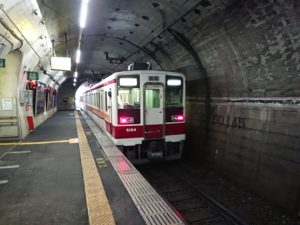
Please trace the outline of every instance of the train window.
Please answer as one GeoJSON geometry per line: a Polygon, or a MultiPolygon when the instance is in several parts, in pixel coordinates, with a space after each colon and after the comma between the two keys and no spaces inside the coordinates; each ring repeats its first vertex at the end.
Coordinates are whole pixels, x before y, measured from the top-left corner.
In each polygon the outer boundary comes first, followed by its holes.
{"type": "Polygon", "coordinates": [[[140,94],[139,81],[139,77],[138,75],[134,75],[130,77],[126,76],[120,76],[118,79],[118,94],[117,96],[118,108],[140,108],[140,94]]]}
{"type": "Polygon", "coordinates": [[[145,95],[146,101],[145,99],[146,104],[146,108],[160,108],[160,90],[158,89],[148,89],[145,91],[145,95]]]}
{"type": "Polygon", "coordinates": [[[105,110],[107,113],[108,109],[108,94],[107,93],[109,92],[105,91],[105,110]]]}
{"type": "Polygon", "coordinates": [[[166,85],[166,106],[169,107],[182,107],[183,103],[183,86],[182,77],[168,76],[166,78],[167,87],[166,85]]]}
{"type": "Polygon", "coordinates": [[[105,91],[101,90],[101,97],[100,101],[101,99],[100,104],[100,109],[103,110],[104,110],[104,100],[103,102],[104,96],[104,92],[105,91]]]}
{"type": "Polygon", "coordinates": [[[140,89],[138,88],[127,88],[119,87],[118,90],[118,98],[117,96],[118,102],[118,108],[140,108],[140,89]]]}

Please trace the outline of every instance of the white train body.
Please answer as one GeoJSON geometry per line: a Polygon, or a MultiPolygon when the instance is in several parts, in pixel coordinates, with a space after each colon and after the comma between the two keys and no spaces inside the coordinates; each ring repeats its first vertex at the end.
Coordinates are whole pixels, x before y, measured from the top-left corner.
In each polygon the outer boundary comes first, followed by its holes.
{"type": "Polygon", "coordinates": [[[173,72],[144,70],[138,70],[136,71],[127,71],[115,73],[94,85],[81,97],[82,107],[89,115],[107,134],[111,139],[124,153],[129,159],[135,163],[141,163],[155,159],[163,159],[168,160],[181,158],[184,139],[185,141],[185,78],[183,74],[173,72]]]}

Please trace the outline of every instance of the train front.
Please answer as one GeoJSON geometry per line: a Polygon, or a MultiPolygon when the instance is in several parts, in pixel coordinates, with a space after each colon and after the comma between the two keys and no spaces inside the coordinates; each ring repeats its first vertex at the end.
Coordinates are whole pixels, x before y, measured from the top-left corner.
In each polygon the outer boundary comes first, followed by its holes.
{"type": "Polygon", "coordinates": [[[135,163],[143,163],[152,160],[172,160],[181,158],[185,136],[185,80],[184,75],[178,73],[158,71],[128,71],[124,74],[120,73],[117,77],[117,83],[115,105],[116,105],[115,126],[113,133],[115,142],[129,159],[135,163]]]}

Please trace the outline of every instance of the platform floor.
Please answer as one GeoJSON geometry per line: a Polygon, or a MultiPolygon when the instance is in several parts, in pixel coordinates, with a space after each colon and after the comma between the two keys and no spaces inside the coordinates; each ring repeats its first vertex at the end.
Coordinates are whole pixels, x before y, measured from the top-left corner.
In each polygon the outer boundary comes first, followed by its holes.
{"type": "Polygon", "coordinates": [[[78,112],[57,112],[22,141],[16,142],[6,142],[0,141],[0,225],[89,225],[103,225],[118,224],[123,225],[164,224],[184,224],[172,210],[126,158],[111,142],[93,122],[89,117],[78,112]]]}
{"type": "Polygon", "coordinates": [[[26,138],[20,143],[32,142],[32,144],[26,145],[16,145],[0,146],[0,180],[3,182],[0,185],[0,225],[17,225],[24,224],[28,225],[53,224],[87,224],[87,213],[80,161],[79,149],[78,144],[69,144],[68,140],[72,138],[77,138],[76,126],[74,117],[74,113],[66,112],[58,112],[35,130],[26,138]],[[64,143],[52,143],[49,141],[67,141],[64,143]],[[41,141],[50,143],[48,144],[34,144],[41,141]]]}

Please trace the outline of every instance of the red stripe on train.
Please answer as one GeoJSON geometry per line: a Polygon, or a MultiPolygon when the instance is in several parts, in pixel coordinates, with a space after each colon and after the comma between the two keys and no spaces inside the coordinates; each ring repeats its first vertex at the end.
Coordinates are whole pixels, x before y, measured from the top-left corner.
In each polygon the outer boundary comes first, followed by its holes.
{"type": "MultiPolygon", "coordinates": [[[[147,132],[144,137],[144,126],[112,126],[112,125],[108,128],[107,126],[107,131],[110,132],[115,139],[136,138],[160,138],[162,137],[162,133],[161,131],[162,125],[151,125],[146,126],[147,132]]],[[[165,136],[170,135],[171,135],[185,134],[185,124],[183,123],[178,123],[176,124],[166,124],[165,127],[165,136]]]]}
{"type": "Polygon", "coordinates": [[[132,138],[140,138],[144,136],[144,131],[143,126],[112,126],[112,136],[117,139],[132,138]]]}
{"type": "Polygon", "coordinates": [[[177,123],[175,124],[166,124],[165,127],[165,135],[172,135],[185,134],[185,123],[177,123]]]}
{"type": "Polygon", "coordinates": [[[86,93],[100,88],[106,86],[110,84],[116,83],[118,81],[115,79],[111,80],[110,80],[104,83],[90,89],[84,92],[86,93]]]}
{"type": "Polygon", "coordinates": [[[163,137],[163,125],[145,125],[145,137],[146,139],[161,138],[163,137]]]}

